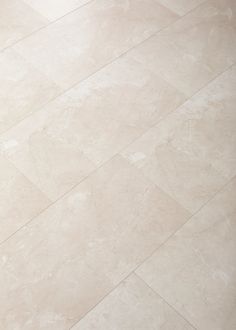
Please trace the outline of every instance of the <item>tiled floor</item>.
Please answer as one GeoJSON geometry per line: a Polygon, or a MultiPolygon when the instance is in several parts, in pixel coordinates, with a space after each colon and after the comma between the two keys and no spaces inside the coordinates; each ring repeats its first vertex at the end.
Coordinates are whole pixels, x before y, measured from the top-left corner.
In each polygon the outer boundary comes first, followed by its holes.
{"type": "Polygon", "coordinates": [[[236,330],[236,0],[0,0],[0,330],[236,330]]]}

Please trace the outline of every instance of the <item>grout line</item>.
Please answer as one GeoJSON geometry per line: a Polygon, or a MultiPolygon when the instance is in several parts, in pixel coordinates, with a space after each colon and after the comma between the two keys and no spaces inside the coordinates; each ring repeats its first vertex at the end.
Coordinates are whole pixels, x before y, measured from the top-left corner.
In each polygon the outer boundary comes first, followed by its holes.
{"type": "MultiPolygon", "coordinates": [[[[77,183],[67,191],[59,197],[53,201],[51,201],[51,204],[50,204],[42,210],[35,216],[28,221],[8,237],[0,243],[0,247],[1,249],[1,245],[5,244],[8,240],[12,238],[15,234],[25,227],[26,227],[35,220],[37,220],[38,217],[48,209],[55,204],[60,200],[66,197],[67,193],[69,195],[73,189],[74,189],[80,184],[84,181],[91,175],[92,175],[103,166],[114,158],[114,157],[118,155],[116,154],[111,157],[111,158],[107,160],[96,168],[97,169],[92,170],[88,175],[83,178],[77,183]]],[[[37,187],[39,186],[36,185],[31,181],[22,173],[20,169],[13,164],[16,169],[29,181],[46,196],[49,200],[50,202],[50,198],[37,187]]],[[[12,163],[7,156],[4,155],[5,158],[12,163]]]]}
{"type": "MultiPolygon", "coordinates": [[[[132,144],[134,143],[144,135],[151,129],[158,125],[169,116],[176,111],[193,97],[197,94],[209,84],[216,79],[225,72],[235,65],[233,64],[224,71],[220,73],[213,78],[198,90],[190,97],[182,103],[176,108],[169,112],[156,123],[148,128],[137,137],[125,146],[115,153],[112,157],[108,159],[97,167],[86,176],[67,191],[55,200],[35,216],[24,224],[8,237],[0,243],[0,247],[11,238],[19,231],[23,228],[27,226],[32,222],[38,218],[42,213],[61,199],[62,199],[74,189],[91,175],[93,174],[110,161],[118,155],[122,157],[122,152],[132,144]]],[[[6,154],[2,153],[3,156],[25,177],[39,190],[50,200],[50,198],[38,188],[39,187],[26,177],[18,167],[14,164],[12,162],[6,154]]],[[[200,208],[191,215],[190,218],[194,215],[204,206],[208,203],[209,200],[219,192],[217,191],[213,196],[209,198],[207,202],[203,204],[200,208]]],[[[166,194],[181,206],[183,207],[182,205],[170,196],[166,192],[162,191],[166,194]]],[[[156,185],[161,191],[162,189],[156,185]]],[[[223,185],[221,189],[223,189],[225,185],[223,185]]],[[[51,102],[49,101],[47,104],[51,102]]],[[[182,226],[186,224],[184,223],[182,226]]],[[[14,126],[17,126],[19,123],[18,124],[14,126]]],[[[232,180],[233,178],[229,179],[232,180]]]]}
{"type": "Polygon", "coordinates": [[[76,325],[83,319],[94,309],[107,297],[115,290],[118,288],[121,283],[129,278],[129,276],[134,272],[132,271],[130,272],[110,290],[100,299],[99,299],[97,303],[95,303],[93,307],[92,307],[86,312],[84,314],[81,318],[68,328],[68,330],[73,330],[72,328],[76,325]]]}
{"type": "Polygon", "coordinates": [[[174,236],[185,226],[191,221],[193,217],[194,217],[211,201],[223,190],[236,178],[236,176],[235,176],[230,179],[220,188],[195,212],[182,224],[165,240],[147,257],[145,259],[140,265],[133,270],[133,272],[137,272],[135,271],[144,263],[149,259],[164,245],[174,236]]]}
{"type": "MultiPolygon", "coordinates": [[[[194,10],[202,5],[203,4],[199,4],[198,6],[191,10],[189,12],[182,16],[180,16],[174,21],[168,25],[158,30],[142,41],[135,45],[130,48],[123,53],[108,62],[92,73],[71,85],[71,86],[60,92],[54,97],[37,110],[33,112],[32,112],[10,127],[0,134],[0,137],[12,129],[26,119],[30,117],[36,113],[36,112],[40,111],[50,103],[52,102],[72,89],[81,83],[82,83],[97,73],[110,65],[114,62],[126,55],[129,51],[131,51],[137,47],[138,47],[150,39],[155,37],[157,35],[177,22],[194,10]]],[[[36,69],[33,64],[24,57],[20,55],[26,62],[34,68],[36,69]]],[[[82,7],[79,7],[71,12],[58,19],[58,20],[81,8],[82,7]]],[[[167,83],[173,87],[178,91],[185,95],[184,93],[178,90],[178,89],[168,82],[167,83]]],[[[53,81],[54,85],[55,84],[61,89],[62,87],[58,85],[58,83],[53,81]]],[[[90,2],[82,6],[86,6],[86,5],[96,0],[91,0],[90,2]]],[[[57,20],[48,24],[46,27],[51,24],[52,24],[57,21],[57,20]]],[[[13,47],[21,40],[20,40],[10,47],[13,47]]],[[[38,30],[29,35],[29,36],[39,31],[39,30],[38,30]]],[[[42,29],[45,27],[41,28],[40,27],[40,31],[42,29]]],[[[28,36],[22,39],[22,40],[28,37],[28,36]]],[[[52,79],[49,76],[48,79],[52,79]]],[[[40,71],[41,73],[45,75],[45,74],[40,71]]],[[[164,80],[162,76],[161,78],[164,80]]],[[[189,98],[193,96],[188,97],[189,98]]]]}
{"type": "Polygon", "coordinates": [[[143,283],[145,283],[146,286],[154,293],[158,296],[173,310],[183,319],[194,329],[197,330],[197,328],[186,319],[175,307],[168,303],[168,301],[167,301],[157,292],[140,276],[136,273],[134,273],[136,277],[137,276],[143,283]]]}
{"type": "MultiPolygon", "coordinates": [[[[138,137],[127,145],[120,151],[114,155],[109,159],[103,163],[94,170],[90,172],[87,176],[77,183],[69,190],[53,202],[36,216],[21,227],[7,238],[7,239],[0,243],[0,245],[4,244],[7,241],[19,231],[23,228],[27,226],[32,222],[37,219],[40,215],[50,207],[61,199],[62,199],[74,189],[82,182],[97,171],[103,166],[110,161],[131,144],[138,140],[142,135],[146,134],[148,130],[155,126],[179,108],[182,104],[169,113],[157,123],[151,127],[150,127],[138,137]]],[[[151,254],[143,261],[131,272],[124,278],[107,294],[94,306],[78,321],[69,329],[73,327],[90,312],[107,296],[114,290],[125,280],[133,273],[147,260],[163,245],[184,226],[188,223],[193,216],[197,213],[234,179],[234,176],[224,185],[212,196],[194,213],[190,217],[186,222],[171,235],[151,254]]],[[[143,43],[150,39],[165,29],[169,27],[203,4],[204,2],[198,6],[193,9],[173,22],[171,24],[156,32],[152,35],[138,44],[132,47],[128,50],[122,54],[106,64],[90,75],[81,81],[77,82],[66,90],[61,93],[51,100],[44,105],[37,111],[39,111],[43,108],[49,103],[56,99],[74,87],[98,72],[104,68],[117,60],[126,54],[133,49],[139,46],[143,43]]],[[[77,8],[76,9],[53,21],[29,35],[17,41],[14,45],[19,42],[42,29],[54,23],[60,19],[73,12],[90,3],[95,0],[93,0],[77,8]]],[[[217,75],[203,86],[196,92],[187,99],[183,104],[193,97],[196,94],[217,78],[219,76],[231,68],[234,65],[232,65],[217,75]]],[[[6,130],[3,134],[4,134],[22,121],[34,114],[35,112],[27,116],[10,128],[6,130]]],[[[170,307],[174,309],[174,308],[166,302],[170,307]]],[[[12,47],[12,45],[6,48],[12,47]]],[[[2,51],[6,49],[5,47],[2,51]]],[[[164,298],[160,297],[164,300],[164,298]]]]}
{"type": "MultiPolygon", "coordinates": [[[[0,246],[11,238],[19,231],[23,228],[27,226],[35,219],[35,220],[45,211],[61,199],[62,199],[74,189],[91,175],[101,168],[104,165],[113,159],[116,155],[120,155],[122,152],[124,150],[134,143],[144,135],[151,129],[156,126],[170,115],[175,111],[198,93],[203,89],[209,84],[216,79],[222,74],[228,70],[236,64],[232,64],[226,69],[207,82],[205,85],[200,88],[187,99],[176,108],[171,111],[159,121],[153,125],[148,128],[143,132],[136,138],[129,143],[110,158],[100,165],[81,180],[78,182],[71,188],[50,204],[38,214],[34,217],[28,221],[8,237],[0,243],[0,246]]],[[[79,82],[77,82],[64,91],[60,93],[54,98],[49,101],[41,108],[35,112],[24,118],[16,124],[2,133],[1,137],[2,136],[11,129],[30,117],[37,112],[43,109],[51,102],[52,102],[77,85],[81,83],[101,70],[117,60],[123,56],[124,56],[131,50],[137,47],[153,37],[160,32],[165,29],[179,20],[178,18],[176,21],[166,27],[165,27],[133,47],[128,50],[127,51],[103,66],[98,70],[87,77],[83,79],[79,82]]],[[[14,166],[21,174],[25,176],[19,168],[14,165],[14,166]]],[[[12,163],[5,153],[2,153],[6,159],[12,163]]],[[[39,189],[37,185],[32,182],[35,187],[39,189]]],[[[180,18],[181,19],[188,14],[186,14],[180,18]]],[[[194,214],[202,208],[200,207],[194,214]]],[[[201,4],[196,7],[197,9],[201,4]]],[[[27,178],[30,182],[32,181],[27,178]]],[[[190,11],[191,13],[194,9],[190,11]]],[[[90,2],[95,1],[93,0],[90,2]]],[[[43,194],[46,196],[48,195],[43,194]]]]}
{"type": "MultiPolygon", "coordinates": [[[[106,294],[92,307],[76,322],[71,326],[71,327],[67,329],[70,330],[78,323],[83,319],[99,304],[112,292],[124,281],[133,273],[139,277],[140,277],[136,272],[139,267],[149,259],[169,240],[180,230],[201,210],[204,207],[219,193],[233,180],[236,178],[236,176],[234,176],[225,183],[212,197],[197,210],[194,214],[189,217],[187,221],[179,226],[180,227],[175,231],[161,243],[158,247],[153,250],[153,252],[142,261],[138,263],[136,267],[126,276],[121,280],[106,294]]],[[[160,296],[169,306],[175,310],[164,298],[160,296]]],[[[157,295],[158,293],[154,291],[157,295]]],[[[179,314],[177,310],[175,311],[179,314]]],[[[185,318],[184,319],[189,323],[185,318]]],[[[180,315],[183,317],[181,314],[180,315]]]]}
{"type": "MultiPolygon", "coordinates": [[[[122,157],[122,152],[132,144],[136,142],[138,140],[144,135],[151,129],[158,125],[164,120],[165,120],[179,108],[187,102],[198,93],[219,76],[231,68],[234,65],[231,65],[228,69],[223,72],[219,74],[208,82],[190,97],[182,103],[179,106],[168,113],[163,117],[156,123],[145,130],[137,137],[118,151],[112,157],[108,159],[97,167],[81,180],[78,182],[71,188],[55,200],[34,217],[28,221],[13,233],[7,238],[1,242],[0,241],[0,246],[10,239],[13,236],[20,230],[26,226],[28,226],[34,219],[36,220],[38,216],[39,216],[50,207],[61,199],[62,199],[74,189],[91,175],[93,174],[103,166],[113,159],[115,157],[118,155],[122,157]]],[[[39,190],[50,200],[50,199],[46,194],[42,192],[36,184],[35,184],[28,178],[25,175],[9,158],[6,153],[3,152],[2,154],[15,168],[17,170],[29,181],[39,190]]],[[[201,208],[201,206],[198,210],[193,213],[194,214],[199,211],[201,208]]],[[[170,196],[176,202],[181,206],[177,201],[170,196]]],[[[47,104],[51,102],[50,100],[47,104]]],[[[43,109],[42,107],[39,111],[43,109]]],[[[15,125],[16,127],[19,123],[15,125]]],[[[161,191],[160,187],[156,186],[160,189],[161,191]]],[[[170,195],[165,192],[165,194],[170,195]]],[[[29,115],[27,118],[30,117],[29,115]]],[[[151,182],[154,184],[156,183],[151,182]]],[[[22,121],[24,120],[23,118],[22,121]]],[[[4,135],[5,131],[3,134],[4,135]]]]}
{"type": "Polygon", "coordinates": [[[91,0],[84,4],[70,11],[54,20],[50,21],[47,17],[42,14],[37,10],[35,9],[30,5],[23,0],[24,4],[25,4],[32,10],[43,18],[48,20],[48,23],[35,30],[28,34],[23,37],[12,44],[3,48],[0,50],[0,54],[6,50],[10,48],[12,48],[17,44],[25,39],[42,30],[55,23],[66,16],[73,13],[79,9],[88,5],[94,1],[96,0],[91,0]]]}

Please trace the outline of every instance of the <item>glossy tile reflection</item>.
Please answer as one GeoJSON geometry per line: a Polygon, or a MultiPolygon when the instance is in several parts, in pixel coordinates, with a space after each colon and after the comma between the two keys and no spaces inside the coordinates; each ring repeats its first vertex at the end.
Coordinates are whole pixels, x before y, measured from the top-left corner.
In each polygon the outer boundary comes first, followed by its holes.
{"type": "Polygon", "coordinates": [[[235,200],[236,192],[236,2],[231,0],[4,0],[0,2],[0,330],[235,330],[236,326],[236,254],[235,200]]]}

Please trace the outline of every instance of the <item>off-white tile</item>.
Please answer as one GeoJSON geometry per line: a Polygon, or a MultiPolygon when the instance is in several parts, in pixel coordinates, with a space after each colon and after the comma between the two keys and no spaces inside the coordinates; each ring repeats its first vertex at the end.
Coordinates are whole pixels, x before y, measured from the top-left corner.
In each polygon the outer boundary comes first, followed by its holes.
{"type": "Polygon", "coordinates": [[[235,105],[235,97],[234,88],[236,80],[236,68],[232,67],[184,104],[159,124],[145,134],[128,147],[123,153],[132,163],[143,171],[143,173],[151,179],[161,188],[169,194],[191,212],[195,212],[200,207],[231,178],[236,174],[236,159],[235,146],[236,142],[235,129],[236,124],[235,105]]]}
{"type": "Polygon", "coordinates": [[[154,72],[161,74],[164,79],[188,96],[191,96],[201,88],[205,86],[208,82],[227,69],[236,61],[236,43],[235,32],[236,34],[235,2],[225,1],[217,0],[219,1],[207,1],[200,6],[195,10],[181,19],[142,44],[136,49],[131,51],[136,60],[147,65],[154,72]]]}
{"type": "Polygon", "coordinates": [[[48,105],[33,116],[24,121],[4,135],[0,141],[2,149],[19,169],[43,191],[52,199],[56,199],[66,192],[87,175],[97,166],[106,161],[145,131],[149,127],[158,121],[170,111],[174,110],[184,99],[183,95],[170,86],[160,78],[129,58],[125,57],[107,67],[48,105]]]}
{"type": "Polygon", "coordinates": [[[163,33],[165,37],[176,45],[185,52],[186,56],[205,65],[209,70],[215,73],[219,73],[226,69],[231,65],[236,62],[236,40],[235,36],[236,32],[236,2],[231,0],[208,0],[191,13],[175,23],[163,33]]]}
{"type": "Polygon", "coordinates": [[[157,1],[171,10],[181,16],[184,15],[205,1],[206,0],[157,0],[157,1]]]}
{"type": "Polygon", "coordinates": [[[136,271],[144,280],[198,329],[207,330],[233,330],[235,327],[236,289],[236,258],[235,254],[236,248],[236,224],[235,220],[236,212],[235,200],[236,188],[236,180],[234,180],[199,212],[149,259],[136,271]]]}
{"type": "Polygon", "coordinates": [[[116,157],[105,166],[101,168],[82,183],[68,195],[50,207],[23,230],[19,232],[1,247],[0,254],[1,269],[0,276],[1,293],[0,298],[0,315],[1,325],[5,330],[12,329],[16,327],[26,329],[68,329],[89,310],[106,294],[145,259],[170,235],[189,218],[189,213],[148,181],[125,160],[120,157],[116,157]]]}
{"type": "Polygon", "coordinates": [[[18,122],[28,115],[36,111],[51,99],[55,97],[59,93],[61,89],[49,79],[34,68],[15,52],[11,50],[6,50],[0,54],[0,133],[1,133],[13,126],[18,122]]]}
{"type": "Polygon", "coordinates": [[[48,23],[48,20],[39,14],[30,7],[20,0],[1,0],[0,20],[1,24],[0,33],[0,49],[7,47],[36,30],[48,23]]]}
{"type": "Polygon", "coordinates": [[[154,0],[149,0],[145,1],[139,0],[122,1],[108,0],[94,1],[61,19],[19,43],[14,47],[19,53],[38,67],[41,71],[45,73],[62,86],[66,88],[79,81],[85,78],[132,47],[141,42],[160,29],[174,21],[178,16],[154,0]]]}
{"type": "Polygon", "coordinates": [[[175,312],[140,279],[136,275],[132,275],[123,282],[97,306],[78,323],[71,330],[91,330],[93,329],[100,330],[108,329],[117,330],[123,329],[128,330],[168,330],[172,329],[181,330],[193,330],[193,327],[190,325],[175,312]]]}
{"type": "Polygon", "coordinates": [[[91,1],[92,0],[39,0],[41,1],[35,0],[23,0],[34,9],[47,18],[48,20],[53,21],[63,16],[85,4],[91,1]]]}
{"type": "Polygon", "coordinates": [[[15,169],[11,163],[0,155],[0,229],[0,243],[4,241],[26,223],[32,219],[51,203],[50,201],[30,182],[19,172],[15,169]]]}

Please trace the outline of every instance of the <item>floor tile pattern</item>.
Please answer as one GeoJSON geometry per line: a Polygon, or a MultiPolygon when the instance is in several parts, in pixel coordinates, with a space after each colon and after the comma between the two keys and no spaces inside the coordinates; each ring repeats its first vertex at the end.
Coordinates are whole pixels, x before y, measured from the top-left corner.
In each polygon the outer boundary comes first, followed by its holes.
{"type": "Polygon", "coordinates": [[[236,2],[232,0],[69,0],[1,0],[0,6],[0,330],[198,330],[236,330],[236,325],[236,120],[236,2]]]}

